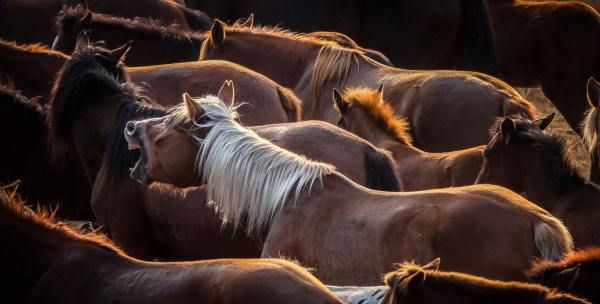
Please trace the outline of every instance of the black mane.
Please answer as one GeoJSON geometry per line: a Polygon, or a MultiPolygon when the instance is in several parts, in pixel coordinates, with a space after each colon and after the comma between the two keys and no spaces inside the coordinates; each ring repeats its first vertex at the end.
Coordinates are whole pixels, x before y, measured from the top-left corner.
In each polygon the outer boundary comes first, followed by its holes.
{"type": "MultiPolygon", "coordinates": [[[[129,32],[135,35],[161,39],[163,41],[179,48],[183,48],[192,46],[199,50],[204,39],[203,35],[182,29],[178,24],[166,26],[160,22],[152,19],[137,17],[133,19],[128,19],[97,13],[93,13],[92,23],[105,28],[122,32],[129,32]]],[[[64,7],[58,15],[56,20],[56,24],[59,29],[69,32],[73,32],[77,22],[85,16],[89,11],[81,6],[75,7],[64,7]]]]}
{"type": "Polygon", "coordinates": [[[0,86],[0,108],[4,114],[18,115],[39,123],[40,126],[45,126],[45,111],[39,104],[20,94],[20,92],[6,86],[0,86]]]}

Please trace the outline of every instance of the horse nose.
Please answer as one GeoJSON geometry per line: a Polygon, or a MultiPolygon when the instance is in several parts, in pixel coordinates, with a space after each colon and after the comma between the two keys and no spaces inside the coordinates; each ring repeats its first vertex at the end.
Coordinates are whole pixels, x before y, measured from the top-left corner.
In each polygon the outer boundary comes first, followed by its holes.
{"type": "Polygon", "coordinates": [[[126,125],[126,133],[131,136],[135,135],[136,129],[136,123],[132,121],[128,121],[126,125]]]}

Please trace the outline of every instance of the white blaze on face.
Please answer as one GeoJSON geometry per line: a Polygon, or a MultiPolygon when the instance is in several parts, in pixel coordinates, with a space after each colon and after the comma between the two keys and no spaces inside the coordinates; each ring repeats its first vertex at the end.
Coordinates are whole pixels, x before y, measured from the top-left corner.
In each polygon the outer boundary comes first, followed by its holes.
{"type": "Polygon", "coordinates": [[[53,50],[55,50],[57,46],[57,44],[59,40],[60,34],[57,34],[53,41],[51,48],[53,50]]]}

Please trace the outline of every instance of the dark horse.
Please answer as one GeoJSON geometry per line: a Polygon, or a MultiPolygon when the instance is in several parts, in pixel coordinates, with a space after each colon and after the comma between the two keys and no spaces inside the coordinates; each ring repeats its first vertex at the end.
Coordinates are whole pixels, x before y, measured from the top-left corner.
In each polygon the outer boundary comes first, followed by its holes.
{"type": "Polygon", "coordinates": [[[597,287],[598,280],[600,279],[600,248],[596,247],[592,247],[584,250],[572,252],[559,261],[546,261],[544,260],[537,262],[529,272],[530,279],[536,282],[552,288],[556,288],[564,292],[568,292],[578,296],[584,297],[594,303],[600,303],[600,291],[597,287]]]}
{"type": "Polygon", "coordinates": [[[133,20],[91,12],[81,7],[63,9],[57,17],[57,23],[59,30],[52,47],[66,53],[71,53],[74,49],[79,33],[84,30],[90,30],[94,40],[103,40],[110,46],[119,46],[132,40],[134,47],[125,59],[128,66],[138,66],[190,61],[197,61],[203,39],[201,34],[173,27],[166,27],[151,20],[133,20]]]}
{"type": "Polygon", "coordinates": [[[2,146],[0,150],[0,184],[7,184],[19,179],[18,193],[29,201],[44,203],[48,207],[56,210],[57,217],[82,220],[92,220],[93,216],[88,203],[91,192],[90,186],[85,182],[83,172],[75,155],[69,152],[64,163],[56,163],[51,160],[48,143],[47,142],[46,111],[35,102],[5,87],[0,87],[0,129],[4,130],[0,135],[2,146]]]}
{"type": "Polygon", "coordinates": [[[507,118],[498,121],[494,129],[493,138],[484,150],[484,162],[476,183],[491,183],[503,186],[521,194],[562,220],[572,234],[576,247],[600,246],[600,187],[587,181],[574,169],[564,143],[564,138],[543,131],[555,116],[551,115],[545,118],[535,121],[507,118]]]}
{"type": "Polygon", "coordinates": [[[102,236],[92,233],[83,235],[72,230],[63,223],[55,221],[52,213],[41,211],[36,212],[28,208],[11,193],[0,191],[0,240],[3,245],[0,255],[0,270],[2,278],[3,303],[54,303],[58,304],[81,303],[220,303],[343,303],[311,274],[294,263],[276,259],[254,259],[250,260],[234,259],[176,263],[154,263],[141,261],[127,256],[102,236]]]}
{"type": "Polygon", "coordinates": [[[486,0],[436,0],[386,1],[348,0],[326,1],[315,0],[301,1],[258,0],[253,1],[233,0],[210,1],[206,0],[187,0],[188,5],[203,10],[212,16],[232,21],[255,13],[258,22],[264,25],[276,25],[302,32],[327,31],[341,32],[353,38],[362,46],[378,50],[389,56],[395,65],[403,68],[424,69],[458,68],[466,70],[477,70],[487,72],[494,71],[493,39],[490,34],[488,15],[486,11],[486,0]]]}
{"type": "MultiPolygon", "coordinates": [[[[139,151],[128,151],[122,132],[126,122],[131,119],[165,115],[163,110],[141,102],[142,96],[131,84],[121,82],[127,77],[126,72],[119,63],[123,53],[116,53],[97,46],[82,45],[74,53],[60,73],[53,93],[49,119],[53,144],[61,145],[71,143],[86,169],[88,180],[93,187],[91,203],[94,213],[111,237],[129,253],[137,256],[176,259],[258,256],[260,251],[256,242],[241,233],[235,234],[230,226],[223,227],[212,209],[200,202],[207,202],[203,187],[175,191],[171,186],[159,185],[148,187],[140,185],[129,178],[129,170],[140,156],[139,151]]],[[[295,145],[299,151],[304,151],[308,157],[319,159],[327,158],[347,173],[361,171],[362,179],[357,177],[357,181],[366,185],[371,181],[381,185],[381,189],[398,189],[393,170],[393,162],[388,156],[364,141],[360,142],[341,130],[314,124],[302,134],[309,137],[302,145],[295,145]],[[348,149],[342,142],[353,142],[357,152],[352,161],[349,156],[338,157],[335,149],[348,149]],[[315,144],[312,139],[329,139],[331,144],[315,144]],[[346,141],[337,139],[330,136],[345,137],[346,141]],[[318,154],[333,151],[327,155],[318,154]]],[[[287,132],[287,127],[274,126],[271,133],[264,131],[275,143],[294,145],[294,132],[287,132]]]]}

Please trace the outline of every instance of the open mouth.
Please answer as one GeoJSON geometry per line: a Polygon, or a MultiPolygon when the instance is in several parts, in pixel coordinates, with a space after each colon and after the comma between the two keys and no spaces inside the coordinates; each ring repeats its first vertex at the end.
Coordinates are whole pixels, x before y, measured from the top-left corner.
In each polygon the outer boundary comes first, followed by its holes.
{"type": "Polygon", "coordinates": [[[139,156],[138,160],[129,169],[130,173],[130,177],[136,181],[142,184],[148,184],[149,180],[145,172],[145,165],[147,162],[147,157],[142,144],[140,140],[134,135],[130,135],[125,132],[125,138],[128,143],[128,150],[134,152],[138,152],[139,156]]]}

